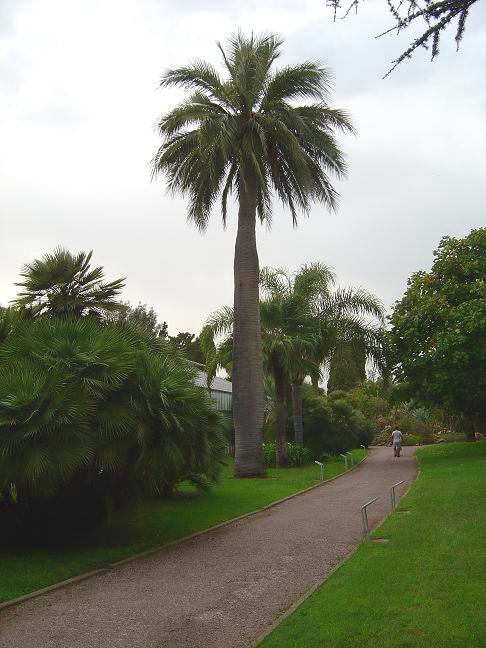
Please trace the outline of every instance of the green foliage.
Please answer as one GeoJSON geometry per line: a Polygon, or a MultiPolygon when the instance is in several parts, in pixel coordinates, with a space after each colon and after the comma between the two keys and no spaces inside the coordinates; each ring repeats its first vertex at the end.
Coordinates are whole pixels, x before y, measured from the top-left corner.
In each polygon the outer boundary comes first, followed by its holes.
{"type": "Polygon", "coordinates": [[[102,267],[90,268],[92,252],[74,254],[58,246],[52,253],[25,265],[21,273],[25,281],[15,284],[23,288],[15,302],[18,307],[28,309],[32,316],[49,315],[62,318],[78,318],[84,315],[91,315],[100,318],[111,312],[119,310],[122,306],[116,299],[124,286],[124,278],[107,283],[103,282],[104,272],[102,267]]]}
{"type": "Polygon", "coordinates": [[[222,434],[225,424],[205,390],[193,386],[194,374],[184,361],[159,340],[141,327],[125,324],[103,325],[90,318],[73,321],[42,318],[21,323],[0,349],[0,496],[10,509],[17,525],[32,527],[40,534],[50,523],[52,532],[98,522],[103,516],[108,500],[118,506],[130,495],[143,493],[155,495],[170,491],[176,483],[193,475],[215,476],[224,445],[222,434]]]}
{"type": "MultiPolygon", "coordinates": [[[[380,323],[383,318],[383,306],[377,298],[363,290],[341,289],[334,290],[334,273],[322,263],[304,264],[293,274],[282,269],[262,268],[260,275],[261,298],[260,305],[262,344],[266,374],[273,378],[273,388],[266,401],[266,414],[277,402],[275,386],[279,379],[285,381],[288,393],[291,382],[301,386],[306,376],[311,376],[315,383],[321,375],[321,364],[345,348],[348,353],[356,353],[358,358],[363,359],[363,354],[376,359],[381,348],[381,329],[366,322],[362,316],[375,317],[380,323]]],[[[233,310],[226,306],[209,317],[201,335],[208,360],[208,375],[213,375],[219,365],[230,371],[232,344],[233,310]],[[222,333],[227,335],[217,348],[214,342],[215,336],[222,333]]],[[[269,428],[275,433],[275,418],[271,415],[265,415],[265,436],[269,437],[269,428]]],[[[369,434],[363,432],[359,437],[368,438],[369,434]]],[[[294,410],[288,417],[297,418],[294,410]]],[[[332,393],[331,399],[336,398],[337,391],[332,393]]],[[[307,433],[304,426],[305,439],[307,433]]]]}
{"type": "MultiPolygon", "coordinates": [[[[289,442],[286,445],[286,452],[287,464],[289,467],[305,465],[313,461],[314,457],[313,453],[308,448],[289,442]]],[[[264,459],[267,467],[275,467],[276,463],[276,446],[274,442],[264,443],[264,459]]]]}
{"type": "Polygon", "coordinates": [[[373,439],[373,445],[384,445],[389,443],[391,431],[398,428],[404,435],[404,445],[427,444],[455,440],[464,440],[464,435],[458,435],[450,431],[459,421],[444,415],[443,411],[437,408],[429,409],[418,405],[413,401],[397,402],[390,401],[386,411],[376,416],[376,423],[380,431],[373,439]]]}
{"type": "MultiPolygon", "coordinates": [[[[386,416],[389,412],[391,407],[388,390],[385,390],[381,381],[376,382],[372,381],[366,381],[348,392],[345,396],[354,408],[362,412],[365,417],[371,420],[375,421],[380,417],[386,416]]],[[[330,396],[334,395],[331,392],[330,396]]]]}
{"type": "Polygon", "coordinates": [[[184,355],[187,359],[200,364],[205,364],[205,356],[201,347],[199,337],[197,337],[193,334],[189,332],[180,332],[175,336],[168,336],[168,343],[176,350],[184,355]]]}
{"type": "Polygon", "coordinates": [[[486,228],[474,230],[464,239],[444,237],[434,254],[435,258],[431,272],[416,272],[408,282],[408,288],[402,300],[396,304],[391,320],[393,341],[398,365],[395,373],[399,379],[407,382],[408,388],[415,398],[464,416],[468,419],[472,432],[479,427],[486,414],[486,308],[486,228]]]}
{"type": "Polygon", "coordinates": [[[331,357],[329,371],[329,378],[327,386],[328,391],[339,390],[350,390],[362,381],[366,379],[366,363],[367,355],[365,345],[352,345],[348,343],[338,347],[331,357]]]}
{"type": "Polygon", "coordinates": [[[375,425],[360,412],[352,407],[344,394],[339,398],[335,395],[328,397],[317,394],[304,384],[303,397],[303,415],[306,443],[316,457],[324,454],[335,455],[341,452],[347,451],[360,445],[368,445],[373,437],[376,430],[375,425]]]}
{"type": "Polygon", "coordinates": [[[139,303],[136,307],[132,307],[129,302],[125,302],[120,306],[120,310],[109,317],[109,321],[114,322],[128,322],[139,325],[146,329],[150,332],[162,338],[167,338],[167,332],[168,326],[166,322],[159,324],[157,320],[157,315],[153,307],[149,307],[145,304],[139,303]]]}
{"type": "Polygon", "coordinates": [[[5,308],[0,306],[0,345],[9,337],[16,327],[24,318],[25,313],[21,309],[13,308],[5,308]]]}
{"type": "Polygon", "coordinates": [[[307,212],[312,202],[316,200],[331,208],[335,207],[337,194],[330,181],[330,176],[343,177],[346,168],[343,155],[338,146],[336,134],[354,132],[349,117],[344,111],[332,108],[328,104],[331,73],[317,63],[309,61],[298,65],[271,70],[281,52],[282,40],[273,35],[249,36],[241,34],[231,37],[225,50],[219,45],[226,77],[222,78],[217,69],[205,61],[197,60],[188,66],[168,71],[161,79],[161,87],[182,87],[192,93],[185,100],[161,119],[158,126],[163,142],[153,160],[153,173],[166,175],[171,190],[189,196],[189,217],[201,230],[206,227],[215,201],[221,196],[222,218],[226,222],[228,196],[233,192],[241,196],[251,183],[256,191],[256,202],[259,219],[271,221],[271,201],[273,192],[289,208],[295,224],[298,210],[307,212]],[[303,105],[295,105],[295,100],[304,100],[303,105]]]}

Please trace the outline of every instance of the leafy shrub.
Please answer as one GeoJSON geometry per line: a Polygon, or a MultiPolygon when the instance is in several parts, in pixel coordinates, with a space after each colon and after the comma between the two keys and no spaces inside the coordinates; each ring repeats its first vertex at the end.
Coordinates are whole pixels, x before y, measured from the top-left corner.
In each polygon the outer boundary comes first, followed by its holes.
{"type": "Polygon", "coordinates": [[[372,381],[366,381],[353,389],[346,394],[347,399],[353,407],[362,413],[371,422],[375,421],[378,417],[382,417],[387,415],[391,408],[387,394],[380,381],[376,382],[372,381]]]}
{"type": "Polygon", "coordinates": [[[35,540],[78,532],[101,521],[112,506],[120,506],[131,496],[143,494],[157,495],[171,491],[177,482],[196,475],[215,477],[223,454],[224,418],[216,411],[206,390],[194,386],[194,374],[184,361],[153,335],[130,324],[102,325],[89,317],[75,322],[47,319],[23,322],[8,337],[0,349],[0,501],[13,535],[30,534],[35,540]]]}
{"type": "MultiPolygon", "coordinates": [[[[289,442],[287,444],[287,459],[289,467],[304,465],[313,461],[314,456],[308,448],[289,442]]],[[[276,444],[272,442],[270,443],[265,443],[263,448],[264,452],[264,458],[266,466],[271,467],[275,467],[276,463],[276,444]]]]}
{"type": "Polygon", "coordinates": [[[304,385],[303,394],[303,413],[304,435],[306,446],[310,448],[314,455],[318,456],[324,453],[335,455],[341,452],[347,451],[362,444],[367,446],[375,434],[375,425],[360,412],[353,407],[348,400],[345,392],[333,392],[332,398],[317,394],[304,385]]]}
{"type": "Polygon", "coordinates": [[[417,434],[406,434],[404,435],[403,436],[403,442],[402,442],[404,446],[410,446],[421,445],[425,444],[424,437],[417,434]]]}

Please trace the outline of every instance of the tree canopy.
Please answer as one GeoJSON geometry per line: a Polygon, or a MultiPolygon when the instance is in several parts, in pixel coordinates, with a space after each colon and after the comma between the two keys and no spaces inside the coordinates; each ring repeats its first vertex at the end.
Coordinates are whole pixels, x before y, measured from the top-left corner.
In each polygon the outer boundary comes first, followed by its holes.
{"type": "Polygon", "coordinates": [[[431,272],[417,272],[409,279],[407,291],[401,301],[397,302],[391,319],[392,327],[391,333],[397,361],[396,375],[399,379],[407,382],[411,391],[417,399],[443,406],[452,412],[463,415],[469,423],[472,432],[486,412],[486,228],[474,230],[465,238],[443,237],[435,253],[431,272]]]}

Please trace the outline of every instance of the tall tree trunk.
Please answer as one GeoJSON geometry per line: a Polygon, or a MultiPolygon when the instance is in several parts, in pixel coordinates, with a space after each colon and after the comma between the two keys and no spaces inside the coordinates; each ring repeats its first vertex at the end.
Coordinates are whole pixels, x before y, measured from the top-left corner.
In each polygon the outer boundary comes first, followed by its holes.
{"type": "Polygon", "coordinates": [[[273,372],[275,387],[275,417],[276,423],[275,427],[276,435],[276,467],[285,467],[287,463],[286,432],[285,419],[285,373],[282,367],[276,365],[273,372]]]}
{"type": "Polygon", "coordinates": [[[256,243],[256,193],[255,182],[249,179],[246,188],[242,187],[239,200],[238,229],[235,247],[234,268],[234,316],[233,339],[233,413],[235,433],[235,477],[263,476],[265,472],[262,443],[263,405],[264,400],[263,385],[263,371],[259,295],[259,264],[256,243]]]}
{"type": "Polygon", "coordinates": [[[295,438],[295,443],[298,445],[304,445],[303,432],[303,414],[302,391],[302,379],[299,377],[294,377],[292,381],[292,402],[293,418],[295,438]]]}

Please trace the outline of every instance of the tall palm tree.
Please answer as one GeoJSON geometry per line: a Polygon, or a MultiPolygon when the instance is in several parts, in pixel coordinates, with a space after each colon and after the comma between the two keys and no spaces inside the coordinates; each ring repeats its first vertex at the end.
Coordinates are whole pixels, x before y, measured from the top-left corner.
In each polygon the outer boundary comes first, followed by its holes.
{"type": "Polygon", "coordinates": [[[187,66],[168,71],[161,79],[161,87],[180,86],[191,92],[188,98],[160,119],[158,129],[163,141],[153,160],[153,175],[165,174],[171,190],[189,197],[188,218],[204,231],[216,201],[221,196],[222,223],[226,223],[228,196],[236,194],[238,201],[238,227],[234,257],[233,411],[236,442],[235,474],[240,477],[264,474],[262,446],[263,392],[263,373],[261,348],[259,296],[259,266],[256,242],[256,220],[271,222],[271,200],[273,192],[289,208],[295,225],[298,211],[308,212],[313,201],[321,202],[331,209],[335,208],[337,195],[329,176],[342,177],[345,172],[345,163],[335,137],[336,132],[353,132],[347,113],[329,107],[330,72],[314,61],[275,70],[272,66],[280,54],[283,41],[275,35],[247,36],[240,33],[230,39],[226,50],[218,43],[226,75],[224,79],[211,64],[198,60],[187,66]],[[294,105],[299,98],[307,102],[303,105],[294,105]]]}
{"type": "Polygon", "coordinates": [[[111,312],[123,309],[123,304],[116,300],[125,284],[123,278],[107,283],[103,281],[104,275],[103,267],[90,268],[92,251],[74,254],[59,246],[53,252],[24,266],[21,275],[26,281],[15,284],[23,289],[14,302],[17,306],[29,310],[34,317],[46,314],[61,318],[77,319],[86,314],[94,315],[100,318],[111,312]]]}

